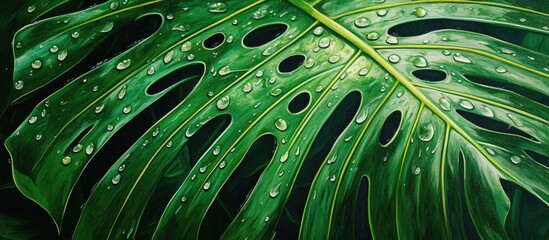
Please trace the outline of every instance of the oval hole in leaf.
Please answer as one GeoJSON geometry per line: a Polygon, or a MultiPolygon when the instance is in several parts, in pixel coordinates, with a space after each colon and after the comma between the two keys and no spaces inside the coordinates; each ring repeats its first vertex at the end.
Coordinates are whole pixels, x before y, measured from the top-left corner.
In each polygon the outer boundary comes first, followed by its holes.
{"type": "Polygon", "coordinates": [[[290,102],[288,106],[288,109],[290,112],[295,114],[300,112],[307,108],[310,102],[310,94],[307,92],[302,92],[293,98],[290,102]]]}
{"type": "Polygon", "coordinates": [[[418,78],[424,81],[435,82],[441,81],[445,79],[446,79],[447,75],[445,71],[439,70],[426,69],[422,69],[420,70],[416,70],[412,72],[413,75],[418,78]]]}
{"type": "MultiPolygon", "coordinates": [[[[338,138],[342,138],[341,134],[352,121],[358,112],[361,100],[361,94],[355,91],[348,94],[337,106],[333,111],[316,136],[306,157],[297,178],[295,186],[286,205],[287,209],[279,221],[276,232],[279,239],[298,239],[299,227],[305,206],[306,200],[309,193],[311,184],[316,174],[319,170],[322,164],[338,138]]],[[[303,151],[301,154],[305,154],[303,151]]]]}
{"type": "Polygon", "coordinates": [[[360,181],[360,184],[355,202],[355,209],[356,209],[354,222],[355,226],[355,233],[356,239],[373,239],[373,237],[370,229],[368,209],[368,204],[369,182],[367,176],[363,176],[360,181]]]}
{"type": "Polygon", "coordinates": [[[294,71],[298,68],[303,64],[305,60],[305,56],[301,55],[294,55],[286,58],[279,63],[278,70],[282,73],[289,73],[294,71]]]}
{"type": "Polygon", "coordinates": [[[532,151],[525,149],[522,150],[530,157],[539,163],[545,166],[545,167],[549,167],[549,157],[543,154],[537,153],[539,152],[532,151]]]}
{"type": "Polygon", "coordinates": [[[251,192],[265,168],[271,160],[277,147],[277,140],[271,133],[260,137],[254,142],[238,166],[230,176],[221,189],[216,199],[212,204],[202,222],[198,239],[220,239],[221,235],[227,228],[233,220],[251,192]]]}
{"type": "Polygon", "coordinates": [[[212,35],[204,40],[203,43],[204,48],[209,49],[213,49],[221,45],[225,40],[225,35],[222,33],[216,33],[212,35]]]}
{"type": "Polygon", "coordinates": [[[473,75],[465,75],[463,76],[472,82],[482,85],[495,88],[508,90],[524,97],[540,103],[546,106],[549,106],[549,97],[546,95],[537,91],[515,84],[507,83],[500,79],[496,79],[492,78],[492,79],[487,78],[473,75]]]}
{"type": "Polygon", "coordinates": [[[205,71],[205,66],[202,64],[193,64],[189,65],[183,66],[182,67],[162,77],[153,83],[147,88],[146,93],[150,95],[154,95],[163,91],[167,89],[171,88],[188,81],[196,81],[204,75],[205,71]]]}
{"type": "Polygon", "coordinates": [[[173,163],[164,174],[155,188],[151,198],[146,206],[137,229],[141,229],[136,234],[138,239],[151,239],[153,234],[156,229],[157,224],[170,200],[182,183],[190,169],[198,162],[199,158],[205,154],[215,141],[227,128],[231,121],[230,115],[225,114],[216,117],[210,120],[195,133],[189,140],[185,146],[180,150],[173,163]]]}
{"type": "Polygon", "coordinates": [[[523,137],[530,140],[538,142],[540,141],[531,135],[516,128],[515,127],[500,121],[474,113],[461,110],[457,108],[456,112],[464,118],[470,122],[482,128],[497,132],[511,134],[523,137]]]}
{"type": "MultiPolygon", "coordinates": [[[[437,30],[450,29],[473,32],[486,35],[511,43],[528,48],[535,51],[540,51],[539,47],[531,44],[524,44],[524,40],[530,33],[529,31],[499,24],[498,25],[489,23],[448,19],[427,19],[423,20],[408,22],[397,25],[388,30],[389,35],[397,37],[409,37],[422,35],[437,30]]],[[[543,40],[548,41],[549,37],[539,34],[538,38],[542,37],[539,41],[543,42],[543,40]]]]}
{"type": "Polygon", "coordinates": [[[244,46],[249,47],[258,47],[266,44],[274,40],[281,35],[287,30],[288,26],[284,24],[280,23],[273,24],[262,26],[255,29],[250,32],[244,37],[243,42],[244,46]]]}
{"type": "Polygon", "coordinates": [[[394,139],[399,128],[402,120],[402,115],[401,111],[393,111],[387,118],[382,126],[379,137],[379,142],[382,146],[386,146],[394,139]]]}

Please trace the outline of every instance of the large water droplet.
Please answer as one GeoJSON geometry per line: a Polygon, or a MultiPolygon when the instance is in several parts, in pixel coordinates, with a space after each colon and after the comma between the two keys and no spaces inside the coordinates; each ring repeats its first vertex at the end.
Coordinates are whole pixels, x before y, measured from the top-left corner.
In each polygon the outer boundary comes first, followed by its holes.
{"type": "Polygon", "coordinates": [[[24,82],[21,80],[19,80],[14,83],[14,88],[17,90],[21,90],[24,86],[24,82]]]}
{"type": "Polygon", "coordinates": [[[319,42],[318,46],[321,48],[326,48],[330,45],[331,41],[330,38],[326,37],[324,37],[320,39],[319,42]]]}
{"type": "Polygon", "coordinates": [[[119,90],[118,97],[121,101],[125,96],[127,92],[127,88],[125,84],[120,91],[119,90]]]}
{"type": "Polygon", "coordinates": [[[505,67],[501,66],[499,66],[495,68],[495,71],[498,73],[502,73],[502,74],[507,72],[508,71],[505,67]]]}
{"type": "Polygon", "coordinates": [[[427,61],[424,57],[420,56],[415,56],[411,58],[411,63],[415,66],[419,68],[424,68],[428,66],[428,62],[427,61]]]}
{"type": "Polygon", "coordinates": [[[424,8],[420,7],[418,7],[414,9],[413,14],[417,17],[424,17],[427,13],[427,12],[424,8]]]}
{"type": "Polygon", "coordinates": [[[132,109],[132,106],[130,105],[128,105],[123,108],[123,113],[126,114],[130,113],[132,109]]]}
{"type": "Polygon", "coordinates": [[[304,67],[308,69],[309,69],[314,66],[315,62],[316,61],[312,58],[307,58],[307,59],[304,64],[304,67]]]}
{"type": "Polygon", "coordinates": [[[324,32],[324,28],[320,26],[316,27],[313,31],[313,34],[318,36],[322,34],[324,32]]]}
{"type": "Polygon", "coordinates": [[[224,97],[223,97],[217,101],[216,105],[219,110],[223,110],[227,108],[230,104],[230,96],[226,96],[224,97]]]}
{"type": "Polygon", "coordinates": [[[282,163],[286,162],[289,156],[289,152],[287,152],[289,151],[285,152],[285,154],[281,156],[280,161],[282,163]]]}
{"type": "Polygon", "coordinates": [[[27,8],[27,12],[31,13],[35,11],[36,7],[37,6],[33,4],[31,5],[27,8]]]}
{"type": "Polygon", "coordinates": [[[210,181],[206,182],[203,186],[203,189],[207,191],[211,186],[211,182],[210,181]]]}
{"type": "Polygon", "coordinates": [[[37,59],[38,60],[36,60],[31,63],[31,67],[36,70],[41,68],[42,66],[42,61],[37,59]]]}
{"type": "Polygon", "coordinates": [[[434,128],[431,122],[427,122],[429,123],[424,123],[419,127],[418,132],[418,138],[422,141],[426,142],[431,140],[433,138],[434,134],[434,128]]]}
{"type": "Polygon", "coordinates": [[[282,93],[282,89],[278,88],[276,88],[272,90],[270,94],[275,97],[281,94],[282,93]]]}
{"type": "Polygon", "coordinates": [[[221,150],[220,146],[216,146],[213,150],[212,152],[214,156],[218,156],[220,154],[221,150]]]}
{"type": "Polygon", "coordinates": [[[359,28],[363,28],[368,26],[372,23],[371,22],[368,18],[364,17],[360,17],[362,18],[359,18],[354,21],[354,25],[359,28]]]}
{"type": "Polygon", "coordinates": [[[400,61],[400,57],[399,56],[395,54],[391,54],[388,58],[388,60],[392,63],[398,63],[400,61]]]}
{"type": "Polygon", "coordinates": [[[230,66],[225,66],[221,68],[220,68],[218,72],[218,73],[220,76],[224,76],[230,73],[231,73],[231,71],[229,67],[230,66]]]}
{"type": "Polygon", "coordinates": [[[59,48],[58,45],[52,45],[49,50],[51,53],[55,53],[58,52],[59,48]]]}
{"type": "Polygon", "coordinates": [[[222,13],[227,11],[228,7],[226,3],[220,2],[216,2],[218,3],[213,3],[209,5],[209,11],[213,13],[222,13]]]}
{"type": "Polygon", "coordinates": [[[126,166],[127,165],[123,164],[119,166],[118,170],[119,172],[123,172],[125,170],[126,166]]]}
{"type": "Polygon", "coordinates": [[[116,175],[115,174],[111,180],[111,182],[113,185],[117,185],[120,181],[121,179],[121,176],[118,172],[116,175]]]}
{"type": "Polygon", "coordinates": [[[518,156],[511,156],[510,159],[513,164],[517,164],[521,162],[521,158],[518,156]]]}
{"type": "Polygon", "coordinates": [[[276,198],[279,193],[279,188],[281,184],[282,183],[278,183],[275,187],[270,190],[269,195],[272,198],[276,198]]]}
{"type": "Polygon", "coordinates": [[[482,114],[488,117],[494,117],[494,113],[492,109],[489,107],[485,105],[481,105],[480,108],[480,110],[481,114],[482,114]]]}
{"type": "Polygon", "coordinates": [[[451,110],[451,103],[449,99],[445,97],[441,97],[438,102],[439,102],[439,106],[440,106],[442,110],[448,111],[451,110]]]}
{"type": "Polygon", "coordinates": [[[249,82],[244,85],[242,90],[244,91],[242,92],[248,93],[252,91],[253,90],[253,86],[252,83],[249,82]]]}
{"type": "Polygon", "coordinates": [[[464,56],[460,53],[456,53],[453,55],[453,59],[458,62],[465,63],[472,63],[472,61],[471,60],[464,56]]]}
{"type": "Polygon", "coordinates": [[[119,6],[119,2],[117,1],[113,1],[115,2],[112,2],[109,6],[111,10],[116,10],[119,6]]]}
{"type": "Polygon", "coordinates": [[[373,41],[379,39],[380,35],[378,32],[369,32],[366,37],[368,40],[373,41]]]}
{"type": "Polygon", "coordinates": [[[33,124],[37,121],[38,117],[37,116],[33,116],[29,118],[28,122],[31,126],[33,124]]]}
{"type": "Polygon", "coordinates": [[[253,19],[260,19],[266,16],[267,12],[267,10],[263,8],[260,9],[256,11],[252,14],[253,19]]]}
{"type": "Polygon", "coordinates": [[[461,100],[460,102],[460,106],[461,106],[466,109],[470,110],[474,108],[473,104],[470,101],[466,100],[461,100]]]}
{"type": "Polygon", "coordinates": [[[73,147],[72,151],[75,153],[77,153],[81,151],[83,149],[83,145],[79,143],[78,145],[77,143],[77,145],[73,147]]]}
{"type": "Polygon", "coordinates": [[[62,160],[62,164],[66,166],[67,165],[68,165],[72,162],[72,158],[69,156],[65,156],[62,160]]]}
{"type": "Polygon", "coordinates": [[[382,10],[378,10],[376,13],[377,15],[381,17],[385,16],[388,12],[387,10],[383,9],[382,10]]]}
{"type": "Polygon", "coordinates": [[[181,47],[181,51],[186,52],[191,50],[192,48],[192,43],[188,41],[184,43],[183,43],[181,47]]]}
{"type": "Polygon", "coordinates": [[[60,61],[64,61],[66,58],[68,54],[69,53],[65,50],[63,50],[57,55],[57,59],[60,61]]]}
{"type": "Polygon", "coordinates": [[[104,108],[104,106],[106,105],[102,104],[98,106],[96,106],[95,111],[96,115],[97,114],[101,113],[104,108]]]}
{"type": "Polygon", "coordinates": [[[507,115],[517,127],[520,127],[524,125],[522,121],[516,116],[510,113],[507,114],[507,115]]]}
{"type": "Polygon", "coordinates": [[[341,59],[341,57],[336,55],[332,55],[334,56],[330,56],[328,60],[330,63],[336,63],[340,61],[341,59]]]}
{"type": "Polygon", "coordinates": [[[416,167],[414,170],[414,174],[417,175],[419,175],[421,171],[421,168],[420,167],[416,167]]]}
{"type": "Polygon", "coordinates": [[[172,51],[170,51],[164,56],[163,61],[166,64],[170,63],[172,61],[174,53],[173,49],[172,51]]]}
{"type": "Polygon", "coordinates": [[[355,121],[357,124],[361,124],[367,119],[369,110],[369,107],[365,107],[367,108],[365,109],[364,110],[359,112],[355,121]]]}
{"type": "Polygon", "coordinates": [[[389,36],[388,38],[387,36],[386,43],[393,45],[398,44],[399,42],[397,38],[393,36],[389,36]]]}
{"type": "Polygon", "coordinates": [[[127,69],[131,64],[131,59],[125,59],[123,60],[117,64],[116,69],[121,70],[127,69]]]}
{"type": "Polygon", "coordinates": [[[281,131],[285,131],[286,130],[288,126],[286,121],[284,119],[280,118],[276,120],[275,120],[274,124],[277,129],[281,131]]]}
{"type": "Polygon", "coordinates": [[[92,143],[90,144],[86,147],[85,152],[87,155],[91,155],[93,153],[95,145],[92,143]]]}

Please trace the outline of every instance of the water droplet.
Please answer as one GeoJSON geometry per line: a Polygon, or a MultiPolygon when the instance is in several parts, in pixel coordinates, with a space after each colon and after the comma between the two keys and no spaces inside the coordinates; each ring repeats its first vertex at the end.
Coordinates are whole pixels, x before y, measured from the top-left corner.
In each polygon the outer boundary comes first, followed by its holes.
{"type": "Polygon", "coordinates": [[[113,185],[117,185],[120,181],[121,179],[121,176],[118,172],[116,175],[115,174],[111,180],[111,182],[113,185]]]}
{"type": "Polygon", "coordinates": [[[191,29],[190,25],[185,24],[181,24],[179,23],[177,24],[171,28],[172,31],[176,31],[185,32],[191,29]]]}
{"type": "Polygon", "coordinates": [[[286,162],[289,156],[289,152],[285,152],[285,154],[281,156],[280,161],[282,163],[286,162]]]}
{"type": "Polygon", "coordinates": [[[403,96],[403,92],[401,91],[400,90],[397,94],[398,99],[399,98],[403,96]]]}
{"type": "Polygon", "coordinates": [[[248,93],[252,91],[253,89],[253,85],[249,82],[247,83],[246,83],[243,87],[242,91],[246,93],[248,93]]]}
{"type": "Polygon", "coordinates": [[[98,90],[98,86],[97,85],[93,87],[92,90],[93,92],[97,92],[98,90]]]}
{"type": "Polygon", "coordinates": [[[195,57],[195,55],[194,54],[190,54],[188,55],[187,56],[187,60],[192,61],[195,57]]]}
{"type": "Polygon", "coordinates": [[[521,162],[521,158],[518,156],[511,156],[510,159],[513,164],[517,164],[521,162]]]}
{"type": "Polygon", "coordinates": [[[354,21],[354,25],[359,28],[363,28],[368,26],[372,23],[371,22],[368,18],[364,17],[360,17],[362,18],[359,18],[354,21]]]}
{"type": "Polygon", "coordinates": [[[223,97],[217,101],[216,105],[219,110],[223,110],[227,108],[230,104],[230,97],[228,96],[224,96],[226,97],[223,97]]]}
{"type": "Polygon", "coordinates": [[[57,55],[57,59],[60,61],[64,61],[66,58],[68,54],[69,53],[65,50],[63,50],[57,55]]]}
{"type": "Polygon", "coordinates": [[[221,169],[224,169],[226,166],[226,162],[225,161],[221,161],[219,165],[220,170],[221,169]]]}
{"type": "Polygon", "coordinates": [[[313,31],[313,34],[317,36],[321,35],[324,31],[324,28],[320,26],[316,27],[313,31]]]}
{"type": "Polygon", "coordinates": [[[118,97],[121,101],[125,96],[127,92],[127,88],[125,84],[120,91],[119,90],[118,97]]]}
{"type": "Polygon", "coordinates": [[[226,41],[228,42],[226,43],[230,43],[229,44],[233,42],[234,40],[234,35],[233,37],[232,35],[228,37],[226,41]]]}
{"type": "Polygon", "coordinates": [[[127,59],[123,60],[117,64],[116,69],[121,70],[127,69],[131,64],[131,59],[127,59]]]}
{"type": "Polygon", "coordinates": [[[388,12],[387,10],[383,9],[382,10],[378,10],[376,13],[377,15],[381,17],[385,16],[388,12]]]}
{"type": "Polygon", "coordinates": [[[502,74],[507,72],[508,71],[505,67],[501,66],[499,66],[495,68],[495,71],[498,73],[502,73],[502,74]]]}
{"type": "Polygon", "coordinates": [[[439,106],[440,106],[442,110],[449,111],[451,108],[451,103],[449,99],[445,97],[441,97],[438,102],[439,102],[439,106]]]}
{"type": "Polygon", "coordinates": [[[286,130],[288,126],[287,127],[287,123],[284,119],[280,118],[276,120],[275,120],[274,124],[277,129],[281,131],[285,131],[286,130]]]}
{"type": "Polygon", "coordinates": [[[507,115],[517,127],[520,127],[524,125],[522,121],[516,116],[510,113],[507,114],[507,115]]]}
{"type": "Polygon", "coordinates": [[[171,51],[170,51],[164,56],[163,61],[166,64],[170,63],[172,61],[174,52],[173,50],[171,51]]]}
{"type": "Polygon", "coordinates": [[[473,104],[470,101],[466,100],[461,100],[460,102],[460,106],[461,106],[466,109],[470,110],[474,108],[473,104]]]}
{"type": "Polygon", "coordinates": [[[83,145],[79,143],[77,145],[73,147],[72,151],[75,153],[77,153],[81,151],[83,149],[83,145]]]}
{"type": "Polygon", "coordinates": [[[282,89],[278,88],[274,89],[273,89],[270,94],[274,97],[275,97],[281,94],[282,93],[282,89]]]}
{"type": "Polygon", "coordinates": [[[308,69],[309,69],[314,66],[315,62],[315,60],[311,58],[307,58],[307,59],[304,64],[304,67],[308,69]]]}
{"type": "Polygon", "coordinates": [[[238,24],[238,20],[234,19],[232,22],[232,24],[236,26],[238,24]]]}
{"type": "Polygon", "coordinates": [[[174,15],[171,13],[170,13],[166,15],[166,19],[169,20],[173,20],[174,19],[174,15]]]}
{"type": "Polygon", "coordinates": [[[36,70],[41,68],[42,66],[42,61],[37,59],[38,60],[36,60],[31,63],[31,67],[36,70]]]}
{"type": "Polygon", "coordinates": [[[366,37],[367,39],[371,41],[379,39],[380,35],[378,32],[376,32],[372,31],[374,32],[369,32],[366,37]]]}
{"type": "Polygon", "coordinates": [[[73,32],[71,35],[72,38],[75,39],[79,38],[80,35],[79,32],[73,32]]]}
{"type": "Polygon", "coordinates": [[[101,113],[101,112],[104,108],[104,106],[106,105],[102,104],[98,106],[97,105],[95,109],[95,113],[97,114],[101,113]]]}
{"type": "Polygon", "coordinates": [[[451,52],[450,50],[443,50],[442,53],[443,55],[448,56],[452,53],[451,52]]]}
{"type": "Polygon", "coordinates": [[[419,175],[421,171],[420,167],[416,167],[414,170],[414,174],[417,175],[419,175]]]}
{"type": "Polygon", "coordinates": [[[386,43],[393,45],[397,44],[399,43],[398,38],[397,38],[393,36],[389,36],[388,38],[387,36],[386,43]]]}
{"type": "Polygon", "coordinates": [[[69,156],[65,156],[62,160],[62,164],[66,166],[67,165],[68,165],[72,162],[72,158],[69,156]]]}
{"type": "Polygon", "coordinates": [[[391,54],[388,58],[388,60],[392,63],[398,63],[400,61],[400,57],[399,56],[395,54],[391,54]]]}
{"type": "Polygon", "coordinates": [[[417,134],[418,132],[418,138],[422,141],[427,142],[431,140],[433,138],[434,134],[434,128],[431,122],[427,122],[429,123],[423,123],[419,128],[417,134]]]}
{"type": "Polygon", "coordinates": [[[127,165],[123,164],[119,166],[118,170],[119,172],[123,172],[125,170],[126,166],[127,165]]]}
{"type": "Polygon", "coordinates": [[[212,152],[214,156],[218,156],[220,154],[221,150],[220,146],[216,146],[212,152]]]}
{"type": "Polygon", "coordinates": [[[28,121],[29,124],[31,125],[35,123],[37,121],[38,117],[36,116],[32,116],[28,121]]]}
{"type": "Polygon", "coordinates": [[[335,182],[337,178],[336,179],[336,175],[333,175],[330,179],[331,182],[335,182]]]}
{"type": "Polygon", "coordinates": [[[336,63],[340,61],[341,59],[341,57],[336,55],[332,55],[334,56],[330,56],[328,60],[330,63],[336,63]]]}
{"type": "Polygon", "coordinates": [[[464,56],[460,53],[456,53],[453,55],[453,59],[458,62],[465,63],[472,63],[472,61],[471,60],[464,56]]]}
{"type": "Polygon", "coordinates": [[[211,182],[210,181],[206,182],[203,186],[203,189],[207,191],[211,186],[211,182]]]}
{"type": "Polygon", "coordinates": [[[24,82],[21,80],[19,80],[14,83],[14,88],[17,90],[21,90],[24,86],[24,82]]]}
{"type": "Polygon", "coordinates": [[[126,114],[130,113],[132,109],[132,106],[130,105],[128,105],[123,108],[123,113],[126,114]]]}
{"type": "Polygon", "coordinates": [[[168,141],[166,144],[167,149],[168,148],[171,148],[173,146],[173,142],[172,141],[168,141]]]}
{"type": "Polygon", "coordinates": [[[276,198],[279,193],[279,188],[281,184],[282,183],[278,183],[275,187],[270,190],[269,195],[272,198],[276,198]]]}
{"type": "Polygon", "coordinates": [[[108,126],[107,124],[107,129],[108,131],[112,131],[114,128],[114,126],[110,124],[108,126]]]}
{"type": "Polygon", "coordinates": [[[116,10],[119,6],[119,2],[117,1],[115,1],[111,3],[109,7],[110,7],[111,10],[116,10]]]}
{"type": "Polygon", "coordinates": [[[267,12],[267,10],[263,8],[261,9],[260,9],[256,11],[252,14],[253,19],[260,19],[266,16],[267,12]]]}
{"type": "Polygon", "coordinates": [[[108,23],[104,25],[104,26],[101,30],[102,33],[106,33],[110,32],[113,28],[114,26],[114,22],[108,22],[108,23]]]}
{"type": "Polygon", "coordinates": [[[424,17],[427,13],[427,12],[424,8],[420,7],[418,7],[414,9],[413,14],[417,17],[424,17]]]}
{"type": "Polygon", "coordinates": [[[323,86],[322,85],[318,85],[320,86],[316,87],[315,91],[317,92],[321,92],[323,90],[323,86]]]}
{"type": "Polygon", "coordinates": [[[86,147],[85,152],[87,155],[91,155],[93,153],[95,145],[92,143],[90,144],[86,147]]]}
{"type": "Polygon", "coordinates": [[[326,37],[324,37],[320,39],[319,42],[318,46],[321,48],[326,48],[330,45],[331,41],[330,38],[326,37]]]}
{"type": "Polygon", "coordinates": [[[525,22],[528,20],[525,18],[520,18],[519,21],[521,22],[525,22]]]}
{"type": "Polygon", "coordinates": [[[227,4],[226,4],[222,2],[217,2],[219,3],[213,3],[209,5],[209,11],[213,13],[221,13],[226,12],[228,8],[227,4]]]}
{"type": "Polygon", "coordinates": [[[206,166],[200,167],[199,170],[200,173],[205,173],[207,169],[208,165],[206,166]]]}
{"type": "Polygon", "coordinates": [[[34,5],[30,5],[27,9],[28,13],[31,13],[35,11],[36,7],[36,5],[32,4],[34,5]]]}
{"type": "Polygon", "coordinates": [[[229,67],[230,66],[225,66],[221,68],[220,68],[218,72],[218,73],[220,76],[224,76],[230,73],[231,73],[231,71],[229,67]]]}
{"type": "Polygon", "coordinates": [[[54,45],[50,47],[49,51],[52,53],[56,53],[59,49],[60,48],[56,45],[54,45]]]}
{"type": "Polygon", "coordinates": [[[181,47],[181,51],[184,52],[190,51],[192,48],[192,43],[188,41],[184,43],[183,43],[181,47]]]}
{"type": "Polygon", "coordinates": [[[481,105],[480,108],[480,112],[484,115],[488,117],[494,117],[494,113],[492,109],[489,107],[485,105],[481,105]]]}
{"type": "Polygon", "coordinates": [[[494,155],[495,154],[494,150],[493,150],[490,148],[486,148],[486,150],[490,155],[494,155]]]}
{"type": "Polygon", "coordinates": [[[181,199],[182,204],[183,203],[187,202],[187,197],[185,196],[184,195],[181,199]]]}
{"type": "Polygon", "coordinates": [[[332,155],[330,159],[328,159],[327,164],[329,165],[333,163],[337,160],[337,155],[332,155]]]}
{"type": "Polygon", "coordinates": [[[42,139],[43,135],[41,134],[39,134],[35,136],[35,140],[38,141],[40,141],[42,139]]]}
{"type": "Polygon", "coordinates": [[[415,66],[419,68],[424,68],[428,66],[428,62],[427,61],[424,57],[420,56],[415,56],[411,58],[411,63],[415,66]]]}
{"type": "Polygon", "coordinates": [[[268,222],[270,219],[267,215],[264,219],[265,222],[268,222]]]}

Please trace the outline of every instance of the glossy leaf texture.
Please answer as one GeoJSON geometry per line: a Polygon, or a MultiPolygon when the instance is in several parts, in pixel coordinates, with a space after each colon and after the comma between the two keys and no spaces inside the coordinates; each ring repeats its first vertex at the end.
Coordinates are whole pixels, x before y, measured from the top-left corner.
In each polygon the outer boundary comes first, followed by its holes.
{"type": "Polygon", "coordinates": [[[252,239],[280,238],[329,239],[374,237],[380,239],[409,238],[467,238],[500,239],[547,236],[549,220],[549,107],[549,15],[542,1],[404,1],[400,0],[300,1],[226,1],[222,2],[145,0],[110,1],[75,13],[48,18],[21,29],[14,38],[15,69],[13,83],[14,103],[49,85],[91,55],[117,41],[113,36],[143,19],[156,19],[158,29],[87,71],[82,71],[75,79],[42,101],[6,142],[13,161],[14,180],[21,192],[47,210],[62,231],[69,213],[77,212],[73,238],[115,239],[151,236],[155,239],[195,238],[252,239]],[[87,169],[98,164],[107,164],[79,212],[71,203],[90,174],[87,169]],[[128,143],[116,133],[133,131],[135,126],[149,129],[128,143]],[[171,106],[145,126],[136,119],[165,106],[171,106]],[[119,149],[114,161],[106,149],[118,149],[121,141],[131,147],[119,149]]]}

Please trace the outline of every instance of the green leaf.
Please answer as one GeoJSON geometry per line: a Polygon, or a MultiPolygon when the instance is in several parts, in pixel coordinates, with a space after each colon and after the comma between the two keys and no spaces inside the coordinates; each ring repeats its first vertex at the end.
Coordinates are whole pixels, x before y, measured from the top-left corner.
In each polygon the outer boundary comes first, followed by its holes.
{"type": "Polygon", "coordinates": [[[232,239],[296,238],[310,239],[354,237],[364,231],[379,239],[408,238],[461,238],[506,239],[518,236],[546,237],[549,197],[549,105],[548,11],[540,1],[445,1],[362,0],[338,1],[219,1],[110,1],[82,11],[45,19],[21,29],[13,40],[23,45],[15,50],[14,103],[58,80],[66,71],[76,71],[78,77],[42,101],[5,143],[13,159],[13,176],[20,191],[48,211],[61,229],[73,190],[92,174],[94,163],[110,166],[95,185],[81,212],[73,238],[115,239],[149,236],[158,239],[217,237],[232,239]],[[118,39],[116,33],[135,22],[162,18],[158,31],[89,70],[78,65],[118,39]],[[535,202],[543,222],[527,233],[516,230],[531,226],[520,210],[528,211],[518,193],[535,202]],[[125,133],[138,132],[140,137],[125,141],[116,133],[125,133]],[[511,194],[501,181],[514,187],[511,194]],[[211,223],[209,216],[224,216],[211,223]],[[362,216],[356,209],[368,209],[362,216]],[[139,120],[150,115],[151,122],[139,120]],[[119,148],[120,141],[130,148],[119,148]]]}

